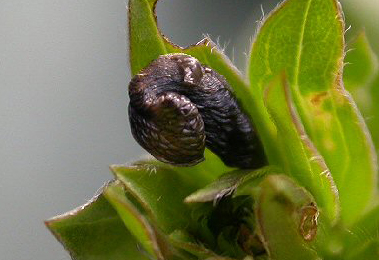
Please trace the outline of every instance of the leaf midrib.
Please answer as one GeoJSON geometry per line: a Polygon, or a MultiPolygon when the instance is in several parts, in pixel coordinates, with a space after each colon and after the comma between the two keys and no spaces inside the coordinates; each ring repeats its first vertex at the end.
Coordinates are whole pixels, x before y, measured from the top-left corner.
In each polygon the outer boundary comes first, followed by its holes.
{"type": "Polygon", "coordinates": [[[302,54],[304,39],[305,29],[311,4],[312,4],[312,0],[309,0],[307,6],[306,5],[306,10],[304,14],[304,18],[301,27],[300,37],[298,47],[294,72],[294,86],[298,92],[299,93],[300,93],[299,84],[298,85],[300,70],[300,66],[302,54]]]}

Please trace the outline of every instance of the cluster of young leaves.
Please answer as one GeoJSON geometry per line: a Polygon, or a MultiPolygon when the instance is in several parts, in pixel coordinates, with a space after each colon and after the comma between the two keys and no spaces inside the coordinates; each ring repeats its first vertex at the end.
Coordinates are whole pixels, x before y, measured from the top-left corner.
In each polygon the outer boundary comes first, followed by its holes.
{"type": "Polygon", "coordinates": [[[251,117],[264,146],[269,165],[257,170],[242,170],[227,168],[212,152],[206,151],[206,161],[194,167],[180,168],[166,165],[155,160],[148,160],[126,165],[111,166],[115,179],[107,185],[87,204],[65,214],[46,221],[47,226],[70,253],[73,259],[81,260],[124,259],[209,259],[300,259],[379,259],[379,211],[377,189],[377,167],[375,147],[379,150],[379,78],[376,58],[363,32],[346,47],[344,39],[345,30],[342,10],[337,0],[287,0],[280,5],[264,20],[251,48],[247,73],[248,79],[244,78],[209,38],[185,49],[171,44],[160,32],[156,23],[155,8],[157,0],[129,0],[129,31],[131,70],[134,75],[160,55],[171,53],[186,53],[193,56],[225,77],[232,87],[237,97],[251,117]],[[349,93],[353,94],[361,113],[349,93]],[[344,71],[344,62],[349,64],[344,71]]]}

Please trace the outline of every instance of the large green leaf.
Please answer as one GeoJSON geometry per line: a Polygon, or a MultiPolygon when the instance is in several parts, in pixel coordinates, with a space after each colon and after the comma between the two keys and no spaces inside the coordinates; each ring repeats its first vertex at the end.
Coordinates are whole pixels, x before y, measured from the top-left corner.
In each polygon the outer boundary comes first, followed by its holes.
{"type": "Polygon", "coordinates": [[[336,222],[339,216],[340,209],[338,192],[330,172],[323,159],[320,155],[307,135],[292,100],[289,85],[284,75],[280,75],[268,88],[265,94],[265,103],[278,131],[276,140],[278,145],[278,149],[282,151],[282,155],[284,163],[284,171],[289,173],[314,195],[319,206],[331,221],[336,222]]]}
{"type": "Polygon", "coordinates": [[[305,189],[298,186],[291,180],[287,177],[283,175],[270,175],[260,184],[260,191],[256,197],[256,201],[255,212],[261,237],[269,256],[273,260],[302,260],[321,259],[313,249],[310,240],[314,238],[315,233],[317,230],[317,210],[312,197],[305,189]]]}
{"type": "MultiPolygon", "coordinates": [[[[274,11],[269,15],[260,29],[252,47],[249,65],[249,74],[251,86],[251,93],[258,108],[254,111],[257,125],[258,133],[269,133],[269,141],[263,140],[263,144],[276,139],[276,128],[265,109],[263,99],[263,91],[273,78],[284,71],[287,75],[294,101],[306,131],[324,159],[331,172],[339,190],[342,210],[341,215],[344,221],[349,224],[354,222],[371,201],[375,189],[376,169],[375,154],[372,143],[364,122],[354,103],[343,86],[342,79],[342,74],[344,51],[344,22],[339,3],[335,0],[289,0],[284,2],[274,11]]],[[[266,137],[261,134],[262,139],[266,137]]]]}
{"type": "Polygon", "coordinates": [[[73,259],[80,260],[102,260],[106,259],[119,260],[129,259],[138,260],[148,260],[149,258],[144,254],[142,249],[139,249],[137,241],[126,228],[117,213],[104,197],[102,194],[97,195],[86,204],[73,210],[49,220],[45,222],[47,226],[57,238],[70,253],[73,259]]]}

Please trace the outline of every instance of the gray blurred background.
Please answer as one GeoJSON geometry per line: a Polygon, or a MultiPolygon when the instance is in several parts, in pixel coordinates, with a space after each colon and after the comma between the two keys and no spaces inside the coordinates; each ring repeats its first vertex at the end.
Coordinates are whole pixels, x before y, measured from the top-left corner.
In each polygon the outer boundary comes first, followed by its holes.
{"type": "MultiPolygon", "coordinates": [[[[71,209],[86,202],[104,182],[112,178],[108,168],[108,164],[121,163],[138,159],[144,152],[131,137],[126,110],[128,102],[127,86],[130,79],[127,47],[126,0],[103,1],[97,0],[0,0],[0,260],[69,260],[68,255],[43,224],[43,220],[71,209]]],[[[251,40],[255,32],[256,22],[262,15],[261,7],[267,13],[280,1],[248,0],[161,0],[158,4],[158,21],[164,34],[183,47],[196,42],[206,33],[219,40],[220,45],[227,46],[226,51],[240,69],[244,71],[246,56],[251,40]]],[[[371,15],[352,15],[348,17],[356,24],[355,28],[368,24],[367,28],[373,38],[377,36],[376,31],[379,20],[379,9],[377,0],[345,0],[348,10],[362,14],[366,12],[371,15]]]]}

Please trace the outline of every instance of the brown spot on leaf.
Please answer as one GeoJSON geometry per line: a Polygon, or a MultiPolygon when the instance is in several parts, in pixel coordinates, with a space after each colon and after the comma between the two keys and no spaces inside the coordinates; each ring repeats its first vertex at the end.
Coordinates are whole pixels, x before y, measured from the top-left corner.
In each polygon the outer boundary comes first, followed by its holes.
{"type": "Polygon", "coordinates": [[[310,101],[311,101],[312,104],[316,106],[319,106],[326,97],[329,94],[325,91],[324,91],[322,92],[321,92],[313,96],[310,101]]]}

